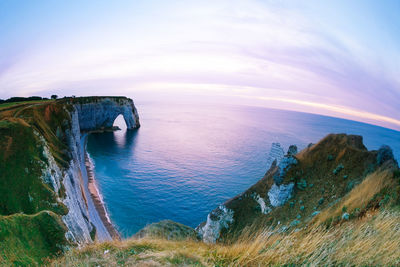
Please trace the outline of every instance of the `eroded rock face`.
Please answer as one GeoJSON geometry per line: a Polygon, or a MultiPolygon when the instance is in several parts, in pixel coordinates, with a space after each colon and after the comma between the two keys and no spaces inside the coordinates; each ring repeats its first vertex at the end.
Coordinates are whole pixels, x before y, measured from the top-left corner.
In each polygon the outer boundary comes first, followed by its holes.
{"type": "Polygon", "coordinates": [[[234,213],[235,205],[241,205],[239,204],[232,204],[233,202],[237,203],[241,203],[246,197],[250,197],[255,200],[261,213],[265,215],[271,212],[274,208],[282,205],[288,201],[292,196],[294,188],[294,183],[290,183],[286,185],[282,184],[283,178],[287,172],[293,165],[297,164],[297,159],[294,157],[297,153],[297,147],[294,145],[290,146],[287,154],[285,155],[282,146],[278,143],[273,143],[269,155],[267,163],[269,171],[277,169],[273,179],[276,180],[268,192],[265,192],[265,198],[261,197],[256,191],[250,192],[248,191],[255,190],[250,188],[245,194],[242,194],[228,201],[208,214],[207,221],[199,225],[196,229],[204,242],[211,243],[215,243],[220,236],[222,229],[226,229],[230,227],[230,224],[234,222],[234,215],[238,217],[238,213],[234,213]]]}
{"type": "Polygon", "coordinates": [[[233,222],[233,211],[227,208],[223,205],[220,206],[207,215],[207,220],[205,223],[198,226],[196,230],[204,242],[209,243],[215,243],[220,236],[221,230],[229,227],[229,224],[233,222]]]}
{"type": "Polygon", "coordinates": [[[283,184],[279,185],[273,184],[271,188],[268,192],[268,196],[270,201],[270,204],[274,207],[282,206],[284,204],[292,197],[292,195],[294,187],[294,183],[290,183],[286,185],[283,184]]]}
{"type": "MultiPolygon", "coordinates": [[[[368,174],[379,169],[397,170],[397,164],[393,157],[393,152],[389,147],[383,146],[377,151],[368,151],[362,143],[362,137],[343,134],[330,134],[315,144],[304,149],[298,154],[295,146],[290,146],[286,155],[283,156],[283,149],[278,143],[272,144],[269,160],[269,169],[261,179],[242,193],[226,201],[223,205],[231,210],[234,217],[232,223],[228,224],[229,231],[218,232],[218,225],[213,227],[213,222],[209,217],[207,223],[214,232],[214,236],[218,236],[221,241],[235,233],[239,233],[248,226],[259,225],[259,230],[263,229],[261,222],[267,222],[277,226],[276,231],[284,232],[290,229],[296,231],[306,226],[314,216],[325,210],[333,211],[338,210],[334,206],[341,208],[346,195],[356,185],[362,182],[368,174]]],[[[343,209],[344,213],[340,214],[342,220],[348,220],[348,215],[343,209]]],[[[364,208],[362,202],[359,202],[360,208],[364,208]]],[[[204,235],[204,223],[201,229],[204,235]]],[[[335,218],[341,219],[336,213],[335,218]]]]}
{"type": "Polygon", "coordinates": [[[106,98],[96,99],[96,101],[92,103],[78,103],[74,104],[75,107],[78,113],[80,130],[83,131],[88,131],[95,130],[103,128],[112,128],[114,121],[118,115],[123,115],[126,124],[128,129],[134,129],[140,126],[139,122],[139,118],[136,109],[132,100],[127,98],[106,98]]]}
{"type": "Polygon", "coordinates": [[[272,209],[268,206],[267,205],[265,201],[261,196],[257,194],[254,199],[255,199],[258,204],[259,204],[261,212],[264,214],[268,214],[271,210],[272,209]]]}
{"type": "Polygon", "coordinates": [[[68,230],[65,235],[68,240],[78,245],[92,242],[91,232],[94,230],[93,224],[91,223],[90,216],[87,205],[86,196],[83,192],[83,182],[82,178],[83,174],[79,164],[82,157],[82,151],[80,148],[80,137],[79,124],[76,110],[70,113],[71,119],[70,124],[71,126],[65,133],[71,156],[71,160],[68,168],[62,169],[58,166],[51,152],[45,139],[37,132],[35,132],[39,139],[42,147],[44,155],[47,160],[47,164],[42,171],[42,180],[55,192],[59,192],[62,185],[65,190],[65,195],[59,195],[62,201],[68,209],[68,213],[61,217],[68,230]]]}
{"type": "Polygon", "coordinates": [[[282,158],[280,162],[278,162],[278,169],[277,173],[273,176],[274,182],[278,185],[282,184],[283,179],[287,172],[292,166],[297,164],[298,162],[294,155],[297,154],[297,147],[293,145],[291,146],[290,146],[287,154],[282,158]]]}
{"type": "Polygon", "coordinates": [[[60,102],[65,112],[69,113],[69,120],[64,124],[69,125],[63,134],[65,135],[71,160],[70,161],[67,168],[61,170],[57,165],[43,137],[41,138],[49,164],[43,171],[42,180],[51,186],[55,192],[59,191],[61,183],[65,189],[65,195],[61,197],[63,203],[68,207],[68,213],[61,217],[68,229],[66,234],[66,238],[73,243],[80,244],[88,243],[93,241],[93,234],[96,233],[96,238],[100,241],[112,240],[111,236],[104,225],[95,207],[94,203],[88,190],[88,179],[85,164],[85,136],[81,133],[88,131],[111,127],[116,117],[121,114],[124,116],[128,129],[134,129],[140,126],[137,112],[132,100],[127,98],[101,97],[96,97],[92,98],[84,98],[84,101],[80,98],[69,100],[71,102],[60,102]]]}
{"type": "Polygon", "coordinates": [[[275,160],[278,163],[283,159],[284,155],[284,151],[280,144],[281,143],[272,143],[272,145],[268,156],[267,163],[267,169],[269,169],[272,165],[275,160]]]}

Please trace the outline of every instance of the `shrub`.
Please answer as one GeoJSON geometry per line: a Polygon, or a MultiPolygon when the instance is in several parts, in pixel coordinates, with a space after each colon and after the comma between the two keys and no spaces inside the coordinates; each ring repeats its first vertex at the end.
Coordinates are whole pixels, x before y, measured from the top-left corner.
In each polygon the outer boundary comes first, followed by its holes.
{"type": "Polygon", "coordinates": [[[333,175],[334,173],[335,175],[339,173],[343,168],[344,170],[344,165],[340,163],[333,171],[333,175]]]}

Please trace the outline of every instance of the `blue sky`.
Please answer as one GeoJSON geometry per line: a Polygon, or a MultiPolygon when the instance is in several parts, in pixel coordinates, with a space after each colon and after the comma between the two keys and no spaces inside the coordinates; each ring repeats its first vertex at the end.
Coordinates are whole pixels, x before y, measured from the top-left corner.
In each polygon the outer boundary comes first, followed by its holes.
{"type": "Polygon", "coordinates": [[[255,0],[173,1],[32,1],[4,0],[0,2],[0,98],[15,96],[39,95],[46,96],[55,93],[59,95],[127,95],[138,101],[156,99],[164,101],[199,101],[260,106],[309,112],[358,120],[400,130],[400,1],[259,1],[255,0]]]}

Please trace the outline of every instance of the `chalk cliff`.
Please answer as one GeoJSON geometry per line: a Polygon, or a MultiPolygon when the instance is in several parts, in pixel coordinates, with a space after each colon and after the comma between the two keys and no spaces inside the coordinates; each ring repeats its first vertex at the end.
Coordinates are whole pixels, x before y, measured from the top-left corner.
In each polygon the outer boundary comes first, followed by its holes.
{"type": "Polygon", "coordinates": [[[111,240],[111,235],[107,230],[98,213],[88,190],[88,178],[86,168],[84,163],[85,155],[85,133],[90,131],[108,128],[112,127],[114,121],[119,115],[123,115],[128,129],[135,129],[140,127],[139,118],[137,111],[132,100],[127,98],[113,97],[92,97],[88,98],[73,98],[65,101],[66,105],[70,105],[71,129],[66,133],[69,149],[72,155],[69,168],[66,172],[67,176],[63,180],[66,191],[66,198],[63,203],[68,207],[69,211],[67,215],[63,216],[63,220],[68,228],[67,236],[70,240],[80,243],[90,242],[92,239],[90,234],[95,228],[97,240],[111,240]]]}
{"type": "MultiPolygon", "coordinates": [[[[204,242],[210,243],[229,238],[236,239],[247,226],[256,231],[257,227],[264,228],[270,227],[276,231],[298,230],[312,220],[319,214],[331,207],[344,206],[343,201],[353,188],[372,175],[379,176],[379,171],[397,169],[397,163],[394,159],[392,150],[387,146],[383,146],[377,151],[368,151],[364,145],[361,136],[341,134],[330,134],[314,145],[310,145],[298,153],[296,146],[290,146],[286,154],[278,143],[272,144],[269,159],[267,160],[268,170],[263,178],[243,193],[227,201],[209,213],[206,220],[195,229],[204,242]]],[[[335,220],[349,217],[345,206],[343,214],[335,214],[335,220]]],[[[379,206],[373,198],[369,207],[379,206]]],[[[376,199],[382,198],[383,191],[375,196],[376,199]]],[[[357,207],[359,211],[367,207],[357,207]]],[[[385,203],[382,199],[380,203],[385,203]]]]}
{"type": "Polygon", "coordinates": [[[2,162],[0,173],[0,181],[3,190],[7,182],[10,190],[2,192],[3,196],[0,200],[0,220],[2,215],[26,214],[35,216],[42,211],[49,211],[60,217],[65,225],[65,238],[70,242],[77,244],[89,243],[96,239],[100,241],[112,239],[111,235],[103,223],[97,211],[88,188],[88,178],[85,163],[85,138],[90,131],[103,130],[112,127],[114,121],[118,115],[122,115],[129,129],[135,129],[140,127],[139,116],[132,100],[125,97],[80,97],[76,98],[65,98],[54,101],[42,101],[37,103],[17,104],[8,109],[0,110],[0,129],[1,133],[0,144],[3,150],[0,154],[2,162]],[[27,161],[15,161],[14,158],[21,157],[27,161]],[[27,140],[31,140],[31,147],[26,146],[27,140]],[[10,170],[12,165],[15,171],[10,170]]]}
{"type": "Polygon", "coordinates": [[[132,100],[127,98],[105,97],[93,97],[88,100],[81,100],[71,99],[72,102],[78,114],[79,127],[81,131],[86,131],[97,130],[103,128],[111,128],[117,116],[122,115],[124,119],[128,129],[134,129],[140,126],[138,114],[132,100]]]}

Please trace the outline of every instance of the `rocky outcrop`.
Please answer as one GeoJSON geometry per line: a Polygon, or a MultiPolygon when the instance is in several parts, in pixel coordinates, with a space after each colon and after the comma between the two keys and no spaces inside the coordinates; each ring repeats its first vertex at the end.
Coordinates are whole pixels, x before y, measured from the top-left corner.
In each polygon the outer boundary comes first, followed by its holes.
{"type": "Polygon", "coordinates": [[[276,184],[276,185],[280,185],[282,182],[284,177],[290,168],[298,163],[296,157],[295,159],[295,155],[297,152],[297,147],[293,145],[289,148],[288,152],[281,160],[277,165],[278,166],[278,170],[273,177],[276,184]]]}
{"type": "Polygon", "coordinates": [[[122,115],[124,119],[128,129],[138,128],[140,126],[139,119],[136,109],[132,100],[127,98],[107,97],[100,98],[96,97],[97,98],[92,98],[90,102],[84,101],[73,101],[75,107],[77,111],[79,120],[79,126],[81,131],[91,131],[106,128],[111,128],[118,115],[122,115]]]}
{"type": "MultiPolygon", "coordinates": [[[[241,194],[225,202],[223,206],[208,214],[207,221],[201,224],[196,229],[205,242],[230,239],[234,241],[243,230],[250,226],[255,229],[259,227],[264,228],[270,226],[280,232],[284,232],[290,229],[297,231],[311,221],[317,220],[318,214],[332,207],[333,211],[341,213],[331,217],[336,220],[348,220],[356,213],[368,206],[360,202],[358,208],[349,212],[343,217],[341,212],[347,195],[352,193],[351,189],[369,179],[374,179],[382,174],[382,169],[389,172],[399,169],[389,146],[383,146],[377,151],[368,151],[364,145],[361,136],[341,134],[330,134],[317,143],[310,145],[298,153],[297,146],[291,145],[285,155],[280,144],[276,143],[272,144],[268,160],[268,170],[262,179],[241,194]],[[229,214],[229,220],[225,219],[225,214],[229,214]]],[[[374,188],[377,194],[371,196],[369,207],[375,207],[388,202],[389,197],[382,188],[374,188]]],[[[381,186],[390,187],[395,181],[384,181],[381,186]]],[[[391,177],[397,175],[394,173],[386,176],[391,177]]]]}
{"type": "Polygon", "coordinates": [[[258,194],[256,194],[254,198],[259,205],[261,212],[261,213],[266,214],[268,214],[271,210],[272,209],[268,206],[267,205],[264,199],[258,194]]]}
{"type": "Polygon", "coordinates": [[[233,222],[233,211],[229,209],[223,205],[221,205],[208,214],[206,222],[199,225],[196,230],[203,241],[207,243],[215,243],[220,236],[221,230],[228,228],[229,224],[233,222]]]}
{"type": "Polygon", "coordinates": [[[291,198],[293,191],[294,187],[294,183],[290,183],[286,185],[283,184],[279,185],[273,184],[271,188],[268,192],[268,196],[269,198],[270,204],[274,207],[282,206],[284,204],[291,198]]]}
{"type": "Polygon", "coordinates": [[[272,143],[270,151],[268,156],[267,163],[267,170],[270,169],[274,161],[276,163],[280,162],[283,158],[285,154],[284,155],[284,151],[280,144],[281,143],[272,143]]]}
{"type": "Polygon", "coordinates": [[[294,145],[290,146],[286,155],[284,153],[282,146],[278,143],[273,143],[270,150],[267,162],[269,171],[267,173],[271,173],[273,176],[273,183],[267,192],[263,192],[264,197],[262,197],[258,191],[252,188],[228,201],[208,214],[207,221],[199,225],[196,229],[203,241],[209,243],[215,243],[220,236],[223,229],[229,229],[236,217],[235,210],[240,209],[240,206],[252,205],[256,203],[255,209],[265,215],[270,213],[273,208],[283,205],[291,198],[294,188],[294,183],[282,184],[283,178],[292,166],[296,165],[297,161],[295,157],[297,153],[297,147],[294,145]]]}
{"type": "Polygon", "coordinates": [[[290,169],[290,168],[298,163],[297,159],[294,157],[297,153],[297,146],[291,145],[288,150],[287,154],[278,162],[277,167],[277,171],[273,177],[274,183],[268,192],[269,201],[272,206],[275,207],[281,206],[287,202],[291,198],[293,191],[294,187],[294,183],[282,184],[284,178],[286,174],[290,169]]]}

